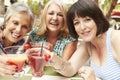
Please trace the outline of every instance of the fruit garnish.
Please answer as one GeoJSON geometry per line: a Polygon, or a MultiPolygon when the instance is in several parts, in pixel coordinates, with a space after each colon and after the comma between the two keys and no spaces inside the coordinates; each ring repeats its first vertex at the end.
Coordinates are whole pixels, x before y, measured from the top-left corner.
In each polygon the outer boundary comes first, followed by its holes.
{"type": "Polygon", "coordinates": [[[13,63],[15,62],[8,61],[7,64],[11,65],[15,65],[16,66],[15,70],[17,71],[15,72],[18,72],[18,68],[17,64],[13,63]]]}
{"type": "Polygon", "coordinates": [[[26,50],[30,48],[30,45],[29,44],[25,44],[24,47],[25,51],[26,50]]]}
{"type": "Polygon", "coordinates": [[[44,54],[45,60],[48,61],[49,61],[49,60],[51,57],[52,56],[48,54],[44,54]]]}

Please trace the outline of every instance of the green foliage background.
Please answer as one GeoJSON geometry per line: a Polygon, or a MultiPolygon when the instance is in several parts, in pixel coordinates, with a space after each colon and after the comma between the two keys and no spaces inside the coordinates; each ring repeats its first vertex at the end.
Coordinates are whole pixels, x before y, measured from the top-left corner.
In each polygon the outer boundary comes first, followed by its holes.
{"type": "MultiPolygon", "coordinates": [[[[44,7],[49,0],[43,0],[43,2],[44,3],[40,4],[37,2],[32,0],[28,0],[28,4],[31,8],[33,11],[35,15],[39,15],[40,13],[39,9],[40,11],[40,6],[43,6],[44,7]]],[[[105,15],[107,14],[111,4],[112,0],[98,0],[98,4],[101,9],[105,15]]],[[[120,4],[119,4],[117,5],[116,5],[115,9],[120,10],[120,4]]],[[[66,5],[69,7],[71,5],[66,5]]]]}
{"type": "Polygon", "coordinates": [[[117,4],[115,8],[116,10],[120,10],[120,4],[117,4]]]}
{"type": "Polygon", "coordinates": [[[34,1],[28,0],[28,4],[32,10],[35,15],[38,16],[40,13],[40,7],[38,2],[36,1],[34,1]]]}
{"type": "Polygon", "coordinates": [[[107,14],[110,7],[111,3],[112,0],[99,0],[98,4],[101,9],[105,15],[107,14]]]}

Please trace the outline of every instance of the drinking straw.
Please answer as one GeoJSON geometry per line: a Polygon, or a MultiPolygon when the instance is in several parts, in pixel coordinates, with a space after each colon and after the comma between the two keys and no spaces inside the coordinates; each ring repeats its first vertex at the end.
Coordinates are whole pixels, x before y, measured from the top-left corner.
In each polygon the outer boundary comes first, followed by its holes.
{"type": "Polygon", "coordinates": [[[42,56],[43,48],[44,42],[42,42],[40,54],[40,56],[42,56]]]}
{"type": "Polygon", "coordinates": [[[8,54],[7,53],[2,46],[1,44],[0,47],[4,54],[8,54]]]}

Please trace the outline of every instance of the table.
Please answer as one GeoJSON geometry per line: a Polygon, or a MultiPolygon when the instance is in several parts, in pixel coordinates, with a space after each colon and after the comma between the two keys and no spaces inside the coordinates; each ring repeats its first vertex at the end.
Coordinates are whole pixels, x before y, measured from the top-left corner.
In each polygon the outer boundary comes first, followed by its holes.
{"type": "MultiPolygon", "coordinates": [[[[50,67],[45,67],[44,70],[44,75],[41,77],[32,77],[32,80],[82,80],[82,78],[81,78],[77,75],[74,76],[70,78],[65,77],[56,72],[50,67]]],[[[25,74],[28,75],[32,75],[30,74],[25,74]]],[[[30,73],[32,72],[27,72],[30,73]]]]}
{"type": "MultiPolygon", "coordinates": [[[[32,73],[32,71],[30,67],[28,66],[26,66],[24,70],[25,70],[25,75],[18,80],[84,80],[77,75],[74,76],[69,78],[63,76],[54,71],[51,67],[45,67],[44,71],[44,75],[41,77],[33,77],[31,73],[32,73]]],[[[15,80],[11,77],[0,77],[0,80],[15,80]]]]}
{"type": "Polygon", "coordinates": [[[39,78],[38,76],[38,78],[34,77],[32,77],[32,80],[84,80],[82,78],[74,77],[68,78],[60,76],[55,76],[47,75],[43,75],[43,76],[39,78]]]}

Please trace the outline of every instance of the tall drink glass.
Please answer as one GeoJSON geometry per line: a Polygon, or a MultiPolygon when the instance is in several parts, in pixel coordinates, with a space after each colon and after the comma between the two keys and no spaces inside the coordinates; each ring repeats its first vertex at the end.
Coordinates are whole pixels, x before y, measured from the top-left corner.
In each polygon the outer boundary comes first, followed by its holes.
{"type": "Polygon", "coordinates": [[[32,75],[36,77],[41,76],[43,75],[44,67],[46,63],[45,57],[44,56],[39,54],[40,53],[31,53],[33,54],[29,54],[28,59],[29,57],[29,63],[32,69],[33,70],[32,75]]]}
{"type": "Polygon", "coordinates": [[[52,44],[48,43],[50,42],[45,42],[39,41],[41,42],[30,42],[31,47],[34,48],[39,49],[39,52],[37,53],[32,53],[28,55],[28,60],[30,61],[28,61],[30,65],[31,66],[33,71],[32,74],[34,76],[42,76],[43,74],[44,68],[46,64],[50,57],[48,57],[46,53],[46,56],[45,53],[43,53],[42,49],[45,48],[51,50],[52,44]],[[42,55],[41,56],[41,54],[42,54],[42,55]]]}

